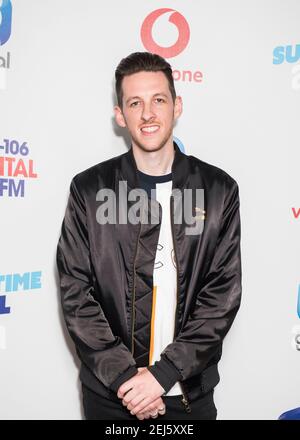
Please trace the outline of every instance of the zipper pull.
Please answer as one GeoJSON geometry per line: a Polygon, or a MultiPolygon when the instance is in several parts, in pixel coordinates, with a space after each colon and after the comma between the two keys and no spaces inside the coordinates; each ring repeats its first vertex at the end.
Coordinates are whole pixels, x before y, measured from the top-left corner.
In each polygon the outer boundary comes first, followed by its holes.
{"type": "Polygon", "coordinates": [[[182,397],[182,402],[185,408],[185,410],[187,413],[191,413],[191,409],[189,405],[189,403],[184,394],[182,397]]]}

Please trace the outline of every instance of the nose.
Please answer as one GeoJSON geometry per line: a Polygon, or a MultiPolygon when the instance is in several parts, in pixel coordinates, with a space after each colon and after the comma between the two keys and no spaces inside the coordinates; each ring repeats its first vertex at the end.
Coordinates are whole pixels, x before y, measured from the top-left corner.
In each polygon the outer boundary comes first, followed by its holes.
{"type": "Polygon", "coordinates": [[[148,121],[156,117],[155,112],[154,114],[152,103],[148,103],[144,102],[144,104],[142,110],[141,118],[145,121],[148,121]]]}

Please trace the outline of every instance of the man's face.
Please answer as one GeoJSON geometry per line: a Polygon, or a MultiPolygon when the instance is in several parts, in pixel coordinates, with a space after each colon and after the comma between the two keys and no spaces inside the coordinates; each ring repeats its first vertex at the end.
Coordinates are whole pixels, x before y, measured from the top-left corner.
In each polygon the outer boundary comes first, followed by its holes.
{"type": "Polygon", "coordinates": [[[182,111],[182,102],[180,97],[176,97],[175,103],[173,102],[167,79],[163,72],[149,72],[144,71],[124,77],[122,82],[123,98],[123,110],[118,106],[114,108],[116,120],[119,126],[127,128],[130,134],[133,145],[145,151],[156,151],[161,149],[168,142],[172,142],[172,135],[174,122],[180,115],[182,111]]]}

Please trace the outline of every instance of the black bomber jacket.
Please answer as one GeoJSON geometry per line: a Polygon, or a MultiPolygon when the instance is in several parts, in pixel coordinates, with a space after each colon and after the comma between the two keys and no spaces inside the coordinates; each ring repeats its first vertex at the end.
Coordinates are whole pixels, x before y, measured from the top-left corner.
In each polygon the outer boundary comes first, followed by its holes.
{"type": "MultiPolygon", "coordinates": [[[[152,304],[153,270],[160,227],[161,209],[157,223],[130,222],[124,223],[118,221],[102,224],[97,221],[97,211],[100,205],[98,191],[105,188],[116,193],[116,207],[121,195],[119,181],[126,182],[128,192],[139,187],[138,173],[132,149],[121,155],[98,164],[76,175],[71,182],[70,193],[57,250],[57,264],[60,280],[61,301],[66,324],[81,362],[80,378],[83,384],[99,394],[117,399],[116,393],[120,385],[137,373],[137,367],[147,367],[167,392],[178,380],[181,386],[185,408],[190,411],[189,402],[213,389],[220,380],[217,365],[221,357],[222,343],[233,322],[240,305],[241,293],[240,226],[238,185],[227,173],[192,156],[184,155],[174,141],[175,156],[172,166],[172,187],[181,190],[202,188],[204,196],[204,214],[199,219],[204,222],[201,234],[186,234],[185,220],[176,224],[171,214],[171,223],[177,274],[177,303],[174,340],[162,351],[160,360],[149,366],[150,334],[152,304]]],[[[171,213],[174,214],[174,202],[171,196],[171,213]]],[[[133,200],[128,200],[128,211],[133,205],[133,200]]]]}

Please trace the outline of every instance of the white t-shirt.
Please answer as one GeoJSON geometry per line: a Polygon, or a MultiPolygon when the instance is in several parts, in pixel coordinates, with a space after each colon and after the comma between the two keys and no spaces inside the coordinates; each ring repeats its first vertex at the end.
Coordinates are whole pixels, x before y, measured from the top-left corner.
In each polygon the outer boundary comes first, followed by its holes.
{"type": "MultiPolygon", "coordinates": [[[[172,190],[172,174],[161,176],[149,176],[140,172],[141,178],[146,179],[151,188],[155,188],[155,197],[162,207],[162,217],[159,237],[156,254],[153,276],[153,299],[152,304],[151,327],[149,365],[153,365],[156,361],[160,360],[160,355],[167,345],[173,342],[174,338],[175,317],[177,301],[177,273],[174,255],[172,232],[171,227],[170,202],[170,198],[172,190]]],[[[179,395],[183,393],[178,381],[169,391],[166,395],[179,395]]]]}

